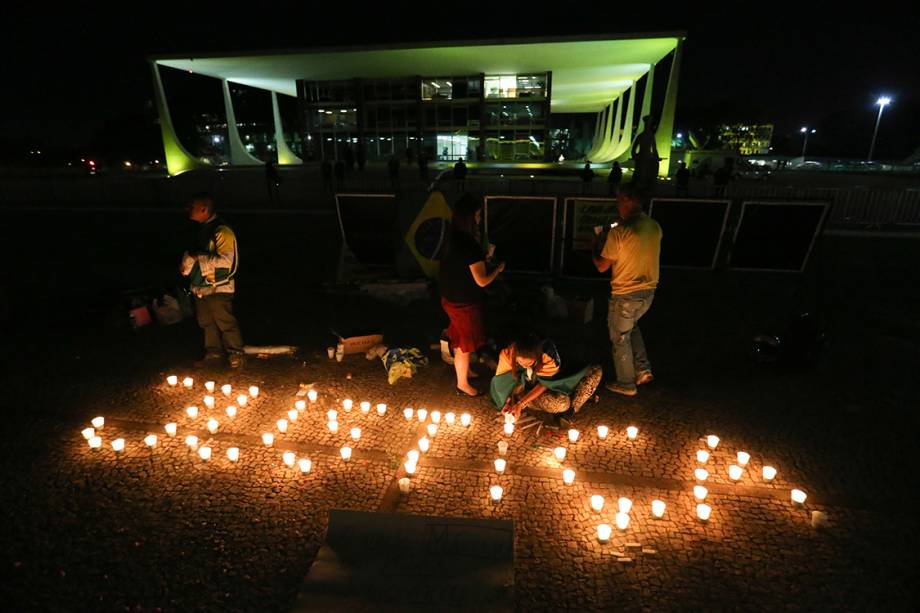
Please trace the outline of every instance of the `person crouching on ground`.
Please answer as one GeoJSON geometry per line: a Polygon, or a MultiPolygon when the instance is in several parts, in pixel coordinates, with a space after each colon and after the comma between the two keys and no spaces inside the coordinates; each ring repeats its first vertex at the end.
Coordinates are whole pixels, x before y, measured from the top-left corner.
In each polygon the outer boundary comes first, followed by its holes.
{"type": "Polygon", "coordinates": [[[188,206],[189,218],[200,224],[197,245],[192,250],[183,254],[181,269],[182,275],[190,277],[190,288],[195,297],[195,309],[198,322],[204,333],[204,357],[194,364],[199,367],[222,361],[226,351],[231,368],[239,368],[243,363],[243,343],[239,326],[233,312],[233,300],[235,293],[235,278],[239,260],[236,237],[231,227],[216,214],[214,201],[209,195],[202,193],[192,197],[188,206]]]}
{"type": "Polygon", "coordinates": [[[587,400],[592,397],[602,378],[602,369],[596,365],[591,365],[576,371],[563,371],[561,359],[554,343],[531,332],[525,332],[500,353],[496,373],[491,382],[491,397],[496,407],[518,419],[522,410],[526,408],[553,414],[557,426],[570,427],[570,421],[581,409],[587,400]]]}

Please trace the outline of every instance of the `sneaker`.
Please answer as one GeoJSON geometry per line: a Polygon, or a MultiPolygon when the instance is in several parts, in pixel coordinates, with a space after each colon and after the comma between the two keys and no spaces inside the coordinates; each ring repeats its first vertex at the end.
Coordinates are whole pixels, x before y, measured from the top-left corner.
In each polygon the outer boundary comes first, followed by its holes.
{"type": "Polygon", "coordinates": [[[244,359],[242,354],[238,353],[231,353],[228,357],[228,361],[231,368],[236,369],[241,368],[243,365],[244,359]]]}
{"type": "Polygon", "coordinates": [[[651,382],[654,380],[654,376],[650,370],[645,370],[638,373],[636,383],[637,386],[643,385],[651,382]]]}
{"type": "Polygon", "coordinates": [[[610,391],[626,396],[633,396],[637,395],[637,391],[635,387],[627,387],[620,384],[616,382],[612,382],[605,384],[605,388],[610,391]]]}
{"type": "Polygon", "coordinates": [[[223,360],[223,356],[219,353],[207,352],[202,359],[197,360],[193,363],[194,367],[199,368],[214,366],[218,364],[223,360]]]}

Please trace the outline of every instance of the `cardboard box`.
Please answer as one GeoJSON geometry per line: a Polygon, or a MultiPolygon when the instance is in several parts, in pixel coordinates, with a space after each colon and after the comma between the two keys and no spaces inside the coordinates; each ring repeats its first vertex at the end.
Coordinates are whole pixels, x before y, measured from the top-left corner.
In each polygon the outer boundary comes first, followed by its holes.
{"type": "Polygon", "coordinates": [[[365,336],[359,336],[344,338],[340,338],[340,342],[344,345],[344,352],[346,355],[359,353],[364,354],[370,349],[383,342],[383,335],[367,335],[365,336]]]}

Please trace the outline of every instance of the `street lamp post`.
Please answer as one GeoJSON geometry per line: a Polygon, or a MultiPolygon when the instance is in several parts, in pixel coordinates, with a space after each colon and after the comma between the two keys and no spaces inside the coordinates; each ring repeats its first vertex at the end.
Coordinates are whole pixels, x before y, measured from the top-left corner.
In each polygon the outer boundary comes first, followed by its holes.
{"type": "Polygon", "coordinates": [[[873,157],[876,140],[882,114],[883,110],[892,100],[888,97],[880,97],[876,103],[879,107],[879,110],[874,130],[867,161],[871,162],[873,157]]]}
{"type": "Polygon", "coordinates": [[[806,127],[802,127],[800,130],[801,133],[804,134],[804,138],[802,152],[801,156],[804,164],[808,138],[809,134],[813,134],[816,133],[816,129],[810,129],[806,127]]]}

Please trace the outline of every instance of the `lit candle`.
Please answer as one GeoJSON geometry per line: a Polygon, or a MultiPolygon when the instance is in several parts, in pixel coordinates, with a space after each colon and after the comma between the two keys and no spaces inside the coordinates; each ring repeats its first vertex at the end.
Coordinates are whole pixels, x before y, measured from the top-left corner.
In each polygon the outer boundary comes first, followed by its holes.
{"type": "Polygon", "coordinates": [[[608,426],[604,425],[599,425],[597,428],[598,437],[602,440],[606,439],[609,432],[608,426]]]}
{"type": "Polygon", "coordinates": [[[368,401],[362,401],[360,404],[360,408],[363,413],[368,413],[370,409],[371,403],[368,401]]]}
{"type": "Polygon", "coordinates": [[[177,434],[177,423],[171,422],[164,425],[164,429],[168,436],[173,437],[177,434]]]}
{"type": "Polygon", "coordinates": [[[563,472],[563,480],[566,485],[570,485],[574,482],[575,476],[575,471],[571,469],[565,469],[563,472]]]}
{"type": "Polygon", "coordinates": [[[501,458],[497,458],[494,462],[495,469],[498,474],[503,474],[505,470],[506,466],[506,460],[501,458]]]}
{"type": "Polygon", "coordinates": [[[184,387],[189,388],[193,387],[193,380],[191,377],[187,377],[183,379],[183,383],[184,387]]]}
{"type": "Polygon", "coordinates": [[[503,489],[500,485],[495,485],[490,487],[490,495],[493,502],[500,502],[502,498],[503,493],[503,489]]]}
{"type": "Polygon", "coordinates": [[[327,411],[327,420],[330,421],[336,421],[337,419],[338,412],[336,410],[332,409],[332,410],[327,411]]]}
{"type": "Polygon", "coordinates": [[[499,441],[497,444],[499,455],[504,456],[505,456],[508,450],[508,443],[505,441],[499,441]]]}
{"type": "Polygon", "coordinates": [[[99,416],[94,418],[91,422],[92,426],[97,430],[103,429],[105,421],[104,417],[99,416]]]}
{"type": "Polygon", "coordinates": [[[504,423],[514,423],[516,422],[516,418],[513,414],[509,412],[510,413],[504,413],[504,423]]]}
{"type": "Polygon", "coordinates": [[[350,411],[352,409],[353,405],[353,401],[350,399],[344,399],[342,402],[343,409],[346,411],[350,411]]]}
{"type": "Polygon", "coordinates": [[[465,427],[469,427],[471,423],[471,415],[468,413],[463,413],[460,418],[461,424],[465,427]]]}
{"type": "Polygon", "coordinates": [[[700,481],[704,481],[708,479],[709,474],[707,470],[702,468],[696,468],[694,473],[696,480],[700,481]]]}
{"type": "Polygon", "coordinates": [[[264,445],[267,446],[273,446],[274,436],[272,433],[263,433],[262,436],[262,440],[264,445]]]}
{"type": "Polygon", "coordinates": [[[153,447],[156,446],[157,442],[157,436],[154,434],[148,434],[144,439],[145,444],[149,447],[153,447]]]}
{"type": "Polygon", "coordinates": [[[653,516],[660,519],[664,515],[666,508],[665,502],[658,499],[652,501],[651,507],[653,516]]]}
{"type": "Polygon", "coordinates": [[[404,463],[404,469],[409,476],[414,475],[417,469],[417,463],[409,460],[404,463]]]}
{"type": "Polygon", "coordinates": [[[351,439],[356,440],[360,439],[361,435],[361,430],[359,427],[355,427],[350,430],[351,439]]]}
{"type": "Polygon", "coordinates": [[[296,454],[292,452],[284,452],[282,458],[283,456],[283,461],[285,465],[291,467],[295,464],[296,458],[296,454]]]}
{"type": "Polygon", "coordinates": [[[185,439],[185,444],[192,449],[196,449],[198,446],[198,437],[194,435],[188,435],[185,439]]]}
{"type": "Polygon", "coordinates": [[[426,428],[427,431],[429,436],[433,438],[435,437],[438,429],[437,425],[433,423],[429,423],[426,428]]]}
{"type": "Polygon", "coordinates": [[[260,390],[258,386],[250,386],[248,390],[249,391],[249,395],[253,398],[257,398],[259,396],[260,390]]]}
{"type": "Polygon", "coordinates": [[[407,452],[407,458],[411,461],[417,463],[418,461],[420,456],[420,452],[414,449],[407,452]]]}
{"type": "Polygon", "coordinates": [[[231,394],[232,388],[230,384],[222,384],[221,389],[222,393],[226,396],[230,396],[231,394]]]}
{"type": "Polygon", "coordinates": [[[387,405],[383,403],[380,403],[376,405],[376,410],[379,416],[383,416],[386,413],[387,409],[387,405]]]}
{"type": "Polygon", "coordinates": [[[618,512],[615,517],[617,528],[622,531],[625,531],[628,527],[630,521],[630,517],[628,513],[618,512]]]}
{"type": "Polygon", "coordinates": [[[730,465],[728,469],[729,476],[731,480],[736,481],[740,480],[742,477],[743,471],[742,467],[735,465],[730,465]]]}
{"type": "Polygon", "coordinates": [[[301,411],[305,410],[306,406],[306,402],[302,400],[296,400],[294,404],[296,410],[301,411]]]}
{"type": "Polygon", "coordinates": [[[433,424],[439,424],[441,419],[441,414],[439,411],[435,410],[430,413],[430,417],[433,424]]]}
{"type": "Polygon", "coordinates": [[[705,450],[698,450],[696,453],[696,458],[699,463],[706,463],[710,457],[710,453],[705,450]]]}
{"type": "Polygon", "coordinates": [[[407,421],[411,420],[413,416],[413,409],[408,407],[403,410],[403,414],[404,416],[407,421]]]}
{"type": "Polygon", "coordinates": [[[411,485],[411,481],[408,477],[404,477],[399,479],[398,483],[399,487],[401,493],[406,494],[410,493],[411,485]]]}
{"type": "Polygon", "coordinates": [[[239,406],[242,407],[246,406],[248,402],[248,397],[244,394],[239,394],[236,399],[239,406]]]}
{"type": "Polygon", "coordinates": [[[206,390],[210,393],[214,391],[215,387],[215,382],[213,381],[206,381],[204,385],[205,385],[206,390]]]}
{"type": "Polygon", "coordinates": [[[345,462],[349,461],[352,455],[352,451],[351,447],[343,446],[340,450],[340,455],[345,462]]]}
{"type": "Polygon", "coordinates": [[[287,415],[290,422],[295,422],[297,419],[299,415],[298,411],[296,409],[292,409],[288,411],[287,415]]]}
{"type": "Polygon", "coordinates": [[[279,432],[284,433],[286,432],[288,425],[288,421],[285,419],[279,419],[276,423],[277,429],[278,427],[279,432]]]}
{"type": "Polygon", "coordinates": [[[327,425],[330,432],[334,434],[338,432],[339,425],[337,421],[330,421],[327,425]]]}
{"type": "Polygon", "coordinates": [[[635,440],[637,438],[638,432],[638,428],[634,426],[630,426],[626,428],[627,438],[631,440],[635,440]]]}
{"type": "Polygon", "coordinates": [[[318,395],[316,389],[312,389],[308,391],[307,396],[309,400],[311,403],[315,403],[317,401],[318,395]]]}
{"type": "Polygon", "coordinates": [[[720,440],[718,436],[714,435],[708,435],[706,438],[707,444],[711,449],[715,449],[718,445],[720,440]]]}
{"type": "Polygon", "coordinates": [[[210,418],[207,423],[207,428],[212,434],[216,432],[219,426],[219,422],[214,418],[210,418]]]}
{"type": "Polygon", "coordinates": [[[419,450],[423,453],[427,453],[430,447],[430,441],[427,437],[422,437],[418,442],[419,450]]]}
{"type": "Polygon", "coordinates": [[[88,444],[90,448],[95,449],[99,449],[102,445],[102,438],[98,436],[94,436],[88,439],[88,444]]]}
{"type": "Polygon", "coordinates": [[[176,386],[178,382],[178,377],[175,375],[171,375],[167,377],[167,382],[169,386],[176,386]]]}
{"type": "Polygon", "coordinates": [[[417,418],[419,422],[424,422],[427,418],[428,413],[427,409],[423,408],[421,408],[417,410],[417,418]]]}
{"type": "Polygon", "coordinates": [[[125,440],[122,438],[117,438],[111,442],[112,449],[116,452],[123,452],[125,445],[125,440]]]}
{"type": "Polygon", "coordinates": [[[510,423],[505,423],[503,426],[504,433],[509,436],[513,434],[514,430],[514,424],[509,422],[510,423]]]}
{"type": "Polygon", "coordinates": [[[576,429],[572,429],[568,430],[568,436],[569,440],[571,443],[575,443],[578,439],[580,434],[578,430],[576,429]]]}
{"type": "Polygon", "coordinates": [[[708,491],[706,487],[700,485],[696,485],[693,489],[694,496],[697,501],[704,501],[708,494],[708,491]]]}
{"type": "Polygon", "coordinates": [[[449,425],[454,425],[456,418],[455,414],[453,412],[449,412],[444,416],[445,422],[449,425]]]}
{"type": "Polygon", "coordinates": [[[607,543],[609,541],[612,531],[612,529],[610,525],[602,523],[597,526],[597,533],[599,542],[603,543],[607,543]]]}
{"type": "Polygon", "coordinates": [[[237,413],[237,407],[234,405],[229,405],[226,409],[226,413],[228,417],[233,418],[237,413]]]}
{"type": "Polygon", "coordinates": [[[239,458],[239,448],[235,447],[231,447],[227,449],[227,456],[230,462],[237,462],[239,458]]]}
{"type": "Polygon", "coordinates": [[[212,453],[211,447],[203,446],[198,449],[198,453],[200,457],[203,461],[208,461],[211,457],[211,451],[212,453]]]}
{"type": "Polygon", "coordinates": [[[302,473],[309,473],[312,467],[312,463],[310,459],[302,458],[298,461],[298,465],[302,473]]]}
{"type": "Polygon", "coordinates": [[[590,499],[590,503],[593,510],[599,512],[603,509],[605,502],[605,498],[601,495],[592,495],[590,499]]]}
{"type": "Polygon", "coordinates": [[[775,477],[778,471],[774,467],[770,466],[763,466],[762,471],[762,475],[764,480],[768,481],[772,481],[775,477]]]}
{"type": "Polygon", "coordinates": [[[737,461],[739,465],[743,467],[747,465],[751,457],[749,453],[740,450],[737,454],[737,461]]]}
{"type": "Polygon", "coordinates": [[[620,497],[618,500],[618,512],[626,514],[630,513],[633,504],[631,499],[624,497],[620,497]]]}
{"type": "Polygon", "coordinates": [[[562,447],[556,447],[553,452],[556,459],[560,462],[564,461],[567,452],[566,448],[562,447]]]}
{"type": "Polygon", "coordinates": [[[191,418],[196,418],[198,414],[198,410],[197,406],[189,406],[186,410],[187,415],[191,418]]]}
{"type": "Polygon", "coordinates": [[[792,489],[791,492],[791,498],[793,502],[799,504],[803,504],[807,498],[807,494],[803,491],[798,489],[792,489]]]}
{"type": "Polygon", "coordinates": [[[95,429],[91,427],[87,427],[81,431],[82,436],[87,440],[89,440],[95,436],[95,429]]]}
{"type": "Polygon", "coordinates": [[[711,513],[711,508],[708,504],[701,503],[696,505],[697,515],[700,520],[704,521],[708,521],[710,517],[711,513]]]}

